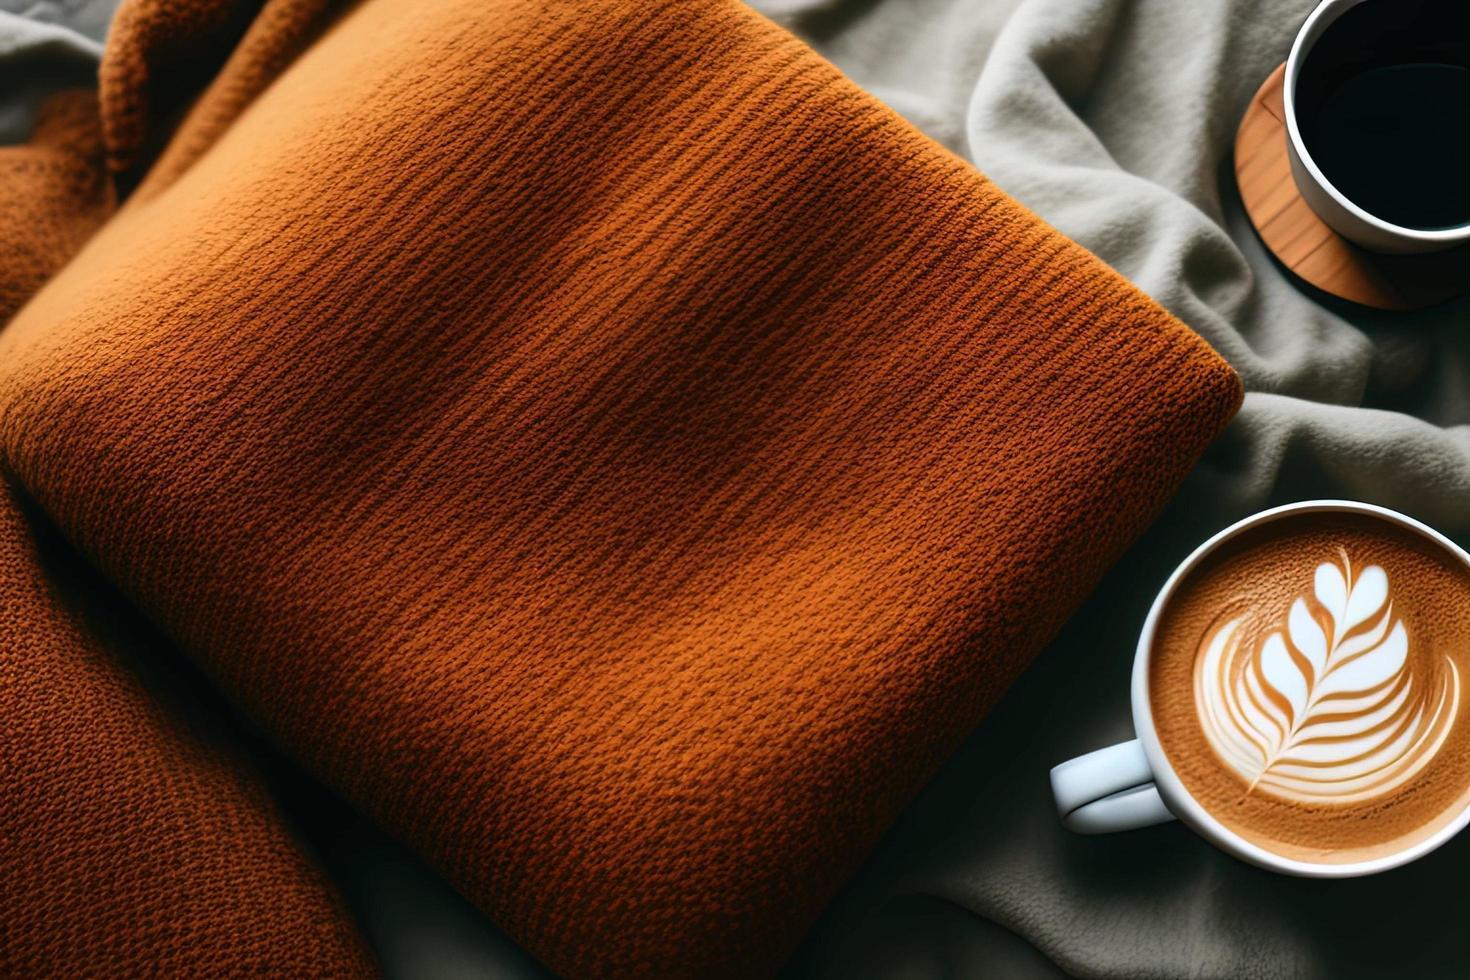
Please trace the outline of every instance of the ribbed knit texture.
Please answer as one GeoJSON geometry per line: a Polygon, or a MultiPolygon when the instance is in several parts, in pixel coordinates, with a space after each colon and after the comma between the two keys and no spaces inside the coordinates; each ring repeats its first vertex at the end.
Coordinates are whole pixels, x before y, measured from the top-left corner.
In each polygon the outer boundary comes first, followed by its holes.
{"type": "Polygon", "coordinates": [[[61,265],[75,253],[116,206],[112,187],[105,177],[95,92],[65,91],[49,97],[40,108],[29,142],[19,146],[0,146],[0,324],[4,323],[61,265]]]}
{"type": "Polygon", "coordinates": [[[166,644],[33,514],[27,514],[10,488],[0,483],[0,975],[7,978],[238,977],[248,976],[343,977],[371,975],[373,969],[344,909],[283,824],[256,774],[224,728],[183,699],[190,688],[167,668],[166,644]]]}
{"type": "MultiPolygon", "coordinates": [[[[1205,344],[1126,282],[866,96],[795,39],[732,0],[364,0],[244,106],[207,93],[233,122],[197,108],[140,192],[0,335],[0,459],[70,538],[288,751],[424,856],[546,964],[570,977],[746,977],[771,973],[890,821],[1152,517],[1239,402],[1238,379],[1205,344]]],[[[103,105],[133,106],[115,73],[103,105]]],[[[248,88],[233,67],[214,86],[248,88]]]]}

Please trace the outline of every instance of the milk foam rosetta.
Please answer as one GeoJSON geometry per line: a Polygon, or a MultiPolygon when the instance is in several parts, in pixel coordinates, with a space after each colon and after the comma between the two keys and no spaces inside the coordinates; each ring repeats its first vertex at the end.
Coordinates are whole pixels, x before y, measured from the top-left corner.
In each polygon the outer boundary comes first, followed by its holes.
{"type": "Polygon", "coordinates": [[[1245,795],[1257,794],[1309,805],[1360,803],[1387,794],[1419,773],[1442,748],[1460,709],[1460,675],[1448,656],[1410,656],[1415,640],[1394,608],[1394,588],[1382,566],[1354,562],[1347,550],[1342,549],[1321,563],[1284,610],[1225,609],[1201,638],[1194,669],[1194,701],[1200,725],[1213,751],[1243,782],[1245,795]]]}

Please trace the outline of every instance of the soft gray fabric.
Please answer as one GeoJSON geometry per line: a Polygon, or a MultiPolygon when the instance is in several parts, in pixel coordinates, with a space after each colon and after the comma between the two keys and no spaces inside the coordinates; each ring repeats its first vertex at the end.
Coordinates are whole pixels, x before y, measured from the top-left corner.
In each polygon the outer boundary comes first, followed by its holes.
{"type": "Polygon", "coordinates": [[[7,12],[37,24],[48,24],[62,27],[94,42],[100,43],[103,39],[113,14],[120,0],[0,0],[0,12],[7,12]]]}
{"type": "Polygon", "coordinates": [[[37,20],[10,11],[16,0],[0,0],[0,146],[22,143],[30,134],[38,105],[48,95],[67,88],[93,86],[101,50],[100,43],[65,25],[37,20]]]}
{"type": "Polygon", "coordinates": [[[0,0],[0,145],[12,145],[25,141],[31,130],[37,105],[48,95],[66,88],[94,86],[104,35],[119,0],[0,0]]]}
{"type": "Polygon", "coordinates": [[[1112,264],[1209,339],[1239,369],[1249,391],[1244,409],[1158,523],[910,811],[804,947],[792,974],[922,977],[1026,976],[995,928],[1010,929],[1071,975],[1118,977],[1445,977],[1470,975],[1470,945],[1462,942],[1470,839],[1460,839],[1415,865],[1374,878],[1323,882],[1278,877],[1227,858],[1177,824],[1108,837],[1076,837],[1061,830],[1049,799],[1046,770],[1057,761],[1132,736],[1127,684],[1138,628],[1158,586],[1194,544],[1236,518],[1277,503],[1327,495],[1393,505],[1470,543],[1470,302],[1412,315],[1374,314],[1306,295],[1265,254],[1237,202],[1230,159],[1235,129],[1252,93],[1283,57],[1314,0],[975,0],[947,3],[851,0],[784,18],[847,72],[975,163],[1002,187],[1112,264]],[[944,931],[908,929],[914,904],[952,906],[944,931]]]}

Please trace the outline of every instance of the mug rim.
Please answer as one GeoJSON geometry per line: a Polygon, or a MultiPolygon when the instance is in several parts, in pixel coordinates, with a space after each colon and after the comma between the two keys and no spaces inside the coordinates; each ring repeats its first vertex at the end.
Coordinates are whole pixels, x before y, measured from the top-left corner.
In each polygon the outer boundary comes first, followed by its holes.
{"type": "Polygon", "coordinates": [[[1368,875],[1404,865],[1437,849],[1470,824],[1470,800],[1463,804],[1452,820],[1429,836],[1401,850],[1364,861],[1337,863],[1306,861],[1281,855],[1251,842],[1226,827],[1193,797],[1169,762],[1153,724],[1148,678],[1153,642],[1162,611],[1181,581],[1205,558],[1226,541],[1254,527],[1289,515],[1307,512],[1341,512],[1367,514],[1412,530],[1455,556],[1470,573],[1470,554],[1434,528],[1392,509],[1359,501],[1324,499],[1295,502],[1263,510],[1231,524],[1199,545],[1170,575],[1156,597],[1145,621],[1135,657],[1131,686],[1132,709],[1136,737],[1140,741],[1157,785],[1170,811],[1184,823],[1218,847],[1247,862],[1271,870],[1302,877],[1341,878],[1368,875]]]}
{"type": "Polygon", "coordinates": [[[1338,205],[1355,217],[1383,233],[1427,244],[1442,244],[1470,238],[1470,222],[1444,228],[1432,229],[1413,228],[1388,221],[1364,209],[1345,195],[1328,179],[1306,147],[1297,120],[1295,90],[1307,54],[1336,19],[1348,10],[1371,0],[1321,0],[1308,16],[1295,36],[1287,59],[1283,87],[1284,113],[1288,138],[1296,155],[1315,183],[1338,205]]]}

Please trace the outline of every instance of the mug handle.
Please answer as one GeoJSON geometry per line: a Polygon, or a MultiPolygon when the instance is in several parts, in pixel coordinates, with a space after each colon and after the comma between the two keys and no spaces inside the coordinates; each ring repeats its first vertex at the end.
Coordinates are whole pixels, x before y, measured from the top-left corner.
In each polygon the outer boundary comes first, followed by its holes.
{"type": "Polygon", "coordinates": [[[1096,834],[1142,828],[1176,819],[1164,803],[1153,780],[1153,774],[1140,741],[1135,739],[1074,758],[1053,768],[1050,775],[1054,797],[1064,826],[1077,833],[1096,834]]]}

